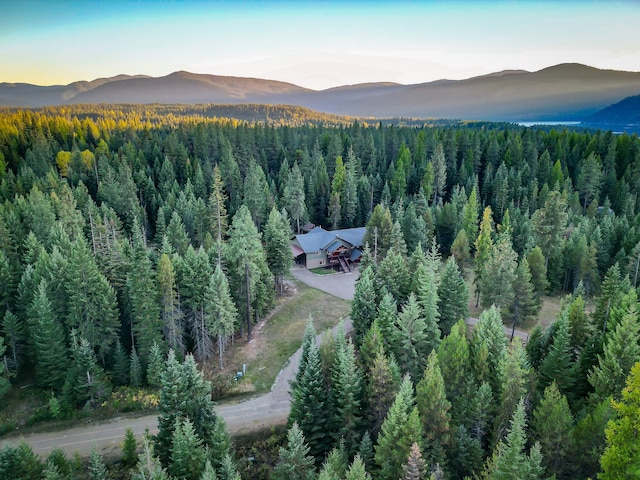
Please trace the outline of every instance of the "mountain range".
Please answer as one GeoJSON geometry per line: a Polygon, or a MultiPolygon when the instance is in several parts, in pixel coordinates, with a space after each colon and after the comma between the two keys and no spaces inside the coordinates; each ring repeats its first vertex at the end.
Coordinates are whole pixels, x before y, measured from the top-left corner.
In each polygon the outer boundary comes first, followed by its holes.
{"type": "Polygon", "coordinates": [[[109,103],[224,104],[280,104],[295,105],[331,114],[381,118],[397,117],[511,121],[583,121],[601,110],[626,98],[640,94],[640,72],[630,72],[598,69],[580,64],[562,64],[533,72],[517,70],[504,71],[462,80],[443,80],[411,85],[392,83],[370,83],[344,86],[318,91],[304,88],[290,83],[252,78],[221,76],[191,73],[182,71],[161,77],[119,75],[115,77],[72,83],[68,85],[43,86],[21,83],[0,83],[0,106],[37,107],[66,104],[109,103]]]}

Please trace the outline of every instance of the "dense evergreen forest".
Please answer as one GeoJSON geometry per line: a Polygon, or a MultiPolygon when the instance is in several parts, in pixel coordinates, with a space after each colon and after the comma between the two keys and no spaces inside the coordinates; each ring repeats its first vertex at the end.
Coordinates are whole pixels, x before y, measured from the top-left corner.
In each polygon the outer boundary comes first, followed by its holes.
{"type": "MultiPolygon", "coordinates": [[[[277,479],[508,479],[639,478],[640,326],[637,289],[640,270],[640,144],[639,137],[601,132],[527,128],[502,124],[443,122],[411,126],[370,124],[283,107],[262,107],[261,121],[238,120],[234,108],[102,105],[0,111],[0,396],[26,378],[50,394],[51,415],[63,417],[101,405],[117,388],[147,385],[160,389],[158,436],[145,442],[139,460],[130,439],[127,461],[134,479],[237,479],[239,475],[223,420],[215,416],[209,384],[195,363],[220,364],[232,339],[251,336],[251,326],[270,311],[292,262],[289,240],[307,222],[333,229],[367,225],[367,244],[352,306],[353,335],[316,346],[312,322],[305,333],[302,362],[294,383],[287,441],[270,476],[277,479]],[[544,295],[563,295],[561,314],[547,329],[533,328],[525,345],[504,335],[503,324],[515,328],[537,316],[544,295]],[[465,324],[470,294],[485,310],[471,332],[465,324]],[[465,277],[472,276],[474,291],[468,292],[465,277]]],[[[25,445],[0,448],[0,477],[9,479],[112,478],[97,452],[80,472],[58,452],[42,464],[25,445]]]]}

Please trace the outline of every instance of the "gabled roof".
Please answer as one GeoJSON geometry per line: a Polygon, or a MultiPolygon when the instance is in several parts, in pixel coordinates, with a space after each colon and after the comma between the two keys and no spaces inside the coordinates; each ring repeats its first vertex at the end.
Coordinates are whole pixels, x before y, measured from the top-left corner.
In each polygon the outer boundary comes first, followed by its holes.
{"type": "Polygon", "coordinates": [[[313,229],[307,234],[296,235],[296,240],[305,253],[316,252],[328,249],[335,240],[339,239],[355,248],[361,247],[366,229],[365,227],[346,229],[331,231],[327,231],[318,226],[313,229]]]}

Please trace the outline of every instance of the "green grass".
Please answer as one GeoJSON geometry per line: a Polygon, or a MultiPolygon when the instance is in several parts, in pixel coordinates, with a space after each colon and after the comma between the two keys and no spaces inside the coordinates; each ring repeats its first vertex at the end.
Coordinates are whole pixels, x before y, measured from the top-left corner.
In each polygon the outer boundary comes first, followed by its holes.
{"type": "Polygon", "coordinates": [[[319,267],[320,268],[315,268],[308,270],[311,272],[317,275],[331,275],[336,273],[333,269],[329,268],[319,267]]]}
{"type": "Polygon", "coordinates": [[[247,373],[236,393],[260,393],[269,391],[277,375],[292,354],[300,347],[306,323],[311,314],[316,331],[320,333],[337,324],[350,314],[350,302],[334,297],[296,281],[296,294],[285,299],[272,316],[261,328],[254,330],[254,338],[250,344],[244,340],[242,345],[236,345],[225,360],[225,370],[222,374],[231,375],[241,369],[243,363],[247,364],[247,373]]]}

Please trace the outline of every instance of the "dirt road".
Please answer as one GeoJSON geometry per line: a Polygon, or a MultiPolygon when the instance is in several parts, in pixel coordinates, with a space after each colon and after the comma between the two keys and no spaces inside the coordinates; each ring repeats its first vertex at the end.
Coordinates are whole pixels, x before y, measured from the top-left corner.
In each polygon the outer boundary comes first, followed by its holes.
{"type": "MultiPolygon", "coordinates": [[[[57,432],[31,434],[23,437],[14,436],[1,442],[16,443],[23,439],[31,445],[35,453],[45,456],[54,448],[61,448],[70,455],[76,452],[83,456],[89,455],[94,445],[104,453],[118,453],[127,428],[131,428],[139,439],[147,430],[151,433],[157,433],[157,414],[138,418],[120,417],[105,423],[88,425],[57,432]]],[[[301,355],[300,348],[290,358],[278,375],[270,392],[242,402],[217,405],[216,411],[225,421],[231,434],[284,423],[288,415],[290,406],[289,381],[295,377],[301,355]]],[[[349,300],[353,298],[358,271],[351,274],[316,275],[303,268],[294,267],[291,271],[295,278],[308,285],[340,298],[349,300]]],[[[516,329],[516,336],[526,341],[528,333],[516,329]]],[[[343,329],[348,332],[352,327],[350,319],[345,319],[343,329]]],[[[469,318],[466,324],[475,325],[479,319],[469,318]]],[[[505,334],[510,337],[511,329],[505,326],[505,334]]]]}
{"type": "MultiPolygon", "coordinates": [[[[131,428],[138,439],[147,431],[153,434],[157,432],[157,414],[137,418],[119,417],[104,423],[86,425],[56,432],[30,434],[25,436],[13,436],[8,439],[0,440],[0,444],[4,443],[17,444],[22,438],[31,445],[35,453],[45,457],[55,448],[60,448],[70,455],[76,452],[83,456],[88,456],[94,445],[105,454],[118,454],[127,428],[131,428]]],[[[298,368],[302,352],[299,348],[289,359],[276,378],[270,392],[238,403],[217,404],[216,411],[224,420],[230,433],[239,433],[279,424],[286,422],[290,407],[289,381],[293,379],[298,368]]],[[[357,274],[325,277],[323,282],[313,284],[311,277],[323,278],[305,271],[301,274],[294,274],[297,278],[313,287],[319,288],[341,298],[352,299],[357,274]]],[[[350,319],[344,319],[343,324],[344,331],[350,331],[352,327],[350,319]]],[[[317,336],[320,343],[322,335],[317,336]]]]}

